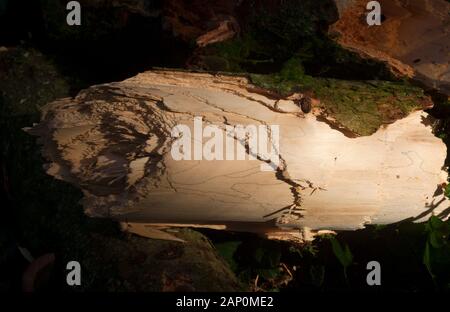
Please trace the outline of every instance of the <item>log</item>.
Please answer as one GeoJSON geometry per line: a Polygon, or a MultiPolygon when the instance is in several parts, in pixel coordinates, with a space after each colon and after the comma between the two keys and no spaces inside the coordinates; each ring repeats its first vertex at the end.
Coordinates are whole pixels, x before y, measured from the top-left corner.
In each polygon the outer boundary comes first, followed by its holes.
{"type": "Polygon", "coordinates": [[[64,98],[44,106],[41,122],[26,131],[39,137],[44,155],[48,160],[47,172],[54,177],[71,183],[84,192],[83,205],[88,216],[114,217],[122,221],[172,225],[223,226],[228,229],[277,234],[308,235],[309,231],[358,229],[367,224],[387,224],[411,218],[415,221],[423,220],[433,214],[445,217],[450,204],[439,187],[447,180],[447,174],[443,169],[447,151],[444,143],[432,133],[431,118],[424,111],[417,110],[368,136],[350,137],[320,117],[321,111],[314,107],[310,113],[304,113],[294,100],[273,98],[252,85],[247,78],[227,75],[163,70],[156,70],[142,73],[125,81],[93,86],[80,92],[75,98],[64,98]],[[278,138],[269,130],[267,149],[276,148],[270,158],[259,145],[252,145],[252,136],[228,135],[227,128],[240,125],[273,130],[278,127],[278,138]],[[223,132],[223,141],[234,142],[231,152],[223,142],[224,159],[220,160],[218,143],[204,133],[209,125],[223,132]],[[181,125],[195,133],[195,121],[202,123],[204,137],[188,136],[191,147],[180,145],[182,135],[174,129],[181,125]],[[200,144],[200,151],[211,151],[219,159],[207,160],[203,154],[194,159],[196,144],[200,144]],[[190,151],[192,160],[176,160],[180,154],[186,156],[190,151]],[[236,159],[242,149],[246,155],[244,160],[236,159]]]}

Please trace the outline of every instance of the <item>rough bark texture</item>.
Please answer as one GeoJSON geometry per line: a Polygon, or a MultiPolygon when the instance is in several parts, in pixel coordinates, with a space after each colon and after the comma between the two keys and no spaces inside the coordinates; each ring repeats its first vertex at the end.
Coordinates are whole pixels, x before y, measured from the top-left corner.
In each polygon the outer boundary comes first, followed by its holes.
{"type": "MultiPolygon", "coordinates": [[[[390,223],[413,217],[418,220],[449,208],[449,202],[438,189],[440,184],[446,181],[447,175],[442,169],[446,155],[446,147],[442,141],[433,135],[430,118],[425,112],[417,111],[379,130],[371,136],[350,138],[316,117],[321,113],[316,109],[306,116],[292,100],[277,100],[266,97],[242,77],[173,71],[149,71],[122,82],[94,86],[81,92],[75,99],[66,98],[49,104],[45,107],[41,123],[33,127],[29,132],[40,137],[44,154],[49,161],[48,173],[82,188],[85,196],[83,203],[88,215],[111,216],[132,222],[225,225],[229,228],[261,232],[302,229],[357,229],[368,223],[390,223]],[[227,125],[280,125],[280,165],[276,171],[261,171],[262,160],[174,160],[169,151],[175,139],[170,135],[174,126],[184,124],[193,129],[194,116],[202,116],[204,125],[213,124],[223,128],[227,125]]],[[[232,138],[238,144],[247,145],[246,141],[232,138]]]]}

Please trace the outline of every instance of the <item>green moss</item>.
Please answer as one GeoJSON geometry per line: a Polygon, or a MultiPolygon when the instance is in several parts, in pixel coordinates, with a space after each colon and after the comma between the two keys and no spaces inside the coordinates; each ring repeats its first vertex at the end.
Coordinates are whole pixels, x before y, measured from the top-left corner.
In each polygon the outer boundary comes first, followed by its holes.
{"type": "Polygon", "coordinates": [[[319,98],[326,115],[333,118],[341,125],[357,135],[370,135],[382,126],[404,117],[414,110],[422,108],[422,104],[426,99],[422,91],[404,82],[385,82],[364,80],[395,80],[384,63],[373,60],[363,59],[358,55],[341,47],[327,35],[327,28],[337,17],[334,4],[327,0],[313,1],[306,0],[300,3],[296,1],[287,1],[272,11],[262,9],[256,5],[247,25],[242,28],[241,35],[231,40],[206,47],[201,53],[203,58],[199,68],[211,71],[248,72],[251,80],[257,86],[274,91],[283,96],[299,91],[319,98]]]}
{"type": "Polygon", "coordinates": [[[0,52],[0,66],[5,68],[4,74],[0,76],[0,85],[1,95],[5,104],[8,108],[10,114],[15,115],[37,113],[41,106],[59,97],[63,97],[69,95],[69,86],[65,79],[61,76],[53,63],[39,52],[33,49],[14,48],[4,52],[0,52]]]}
{"type": "Polygon", "coordinates": [[[341,47],[326,34],[328,26],[337,20],[338,16],[333,2],[329,0],[312,0],[300,1],[288,0],[270,10],[269,5],[263,6],[254,5],[254,9],[246,21],[241,21],[242,27],[241,34],[234,39],[212,45],[202,49],[200,53],[202,61],[197,64],[201,69],[215,71],[247,72],[256,73],[269,73],[278,72],[281,68],[283,63],[294,57],[300,60],[307,73],[316,76],[324,76],[345,79],[383,79],[392,80],[393,76],[383,63],[373,60],[363,59],[358,55],[341,47]]]}
{"type": "MultiPolygon", "coordinates": [[[[263,5],[255,2],[251,4],[253,9],[245,21],[241,21],[242,27],[241,35],[231,40],[210,46],[203,50],[203,55],[219,57],[227,62],[228,66],[220,69],[224,71],[259,71],[276,67],[299,51],[301,47],[311,46],[311,43],[321,27],[337,19],[337,15],[330,0],[300,1],[287,0],[282,4],[271,8],[269,4],[263,5]]],[[[203,69],[212,70],[207,61],[203,69]]],[[[304,51],[303,56],[311,55],[310,51],[304,51]]]]}
{"type": "MultiPolygon", "coordinates": [[[[131,235],[126,235],[102,233],[92,228],[89,239],[83,249],[76,255],[83,267],[85,279],[82,285],[82,290],[129,291],[229,291],[245,290],[226,264],[217,254],[206,237],[195,231],[188,229],[179,229],[175,235],[187,242],[185,243],[148,239],[131,235]],[[214,283],[210,283],[212,277],[214,277],[214,283]]],[[[74,256],[73,250],[70,256],[74,256]]]]}
{"type": "Polygon", "coordinates": [[[300,60],[294,58],[285,63],[280,73],[270,75],[250,74],[250,78],[253,84],[276,92],[283,96],[287,96],[295,91],[309,94],[319,99],[327,115],[333,117],[343,126],[355,133],[361,135],[369,135],[373,133],[381,126],[392,122],[407,115],[413,111],[422,108],[423,103],[427,98],[421,89],[413,86],[406,82],[368,81],[351,81],[312,77],[305,74],[300,60]]]}
{"type": "Polygon", "coordinates": [[[273,62],[272,58],[263,59],[258,56],[254,55],[255,59],[250,59],[250,56],[256,51],[264,51],[263,47],[249,34],[246,34],[241,37],[236,39],[216,44],[211,48],[208,51],[204,57],[205,67],[209,70],[216,70],[232,72],[239,72],[244,71],[245,65],[253,64],[257,64],[269,62],[273,62]],[[217,68],[210,62],[211,58],[220,59],[222,64],[221,67],[217,68]]]}

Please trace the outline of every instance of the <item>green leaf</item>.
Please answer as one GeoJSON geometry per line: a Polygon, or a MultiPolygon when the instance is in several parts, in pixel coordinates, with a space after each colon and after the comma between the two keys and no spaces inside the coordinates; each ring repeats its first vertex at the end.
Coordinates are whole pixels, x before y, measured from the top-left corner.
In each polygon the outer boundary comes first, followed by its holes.
{"type": "Polygon", "coordinates": [[[441,228],[443,226],[444,222],[439,218],[435,216],[431,216],[429,220],[429,224],[431,229],[433,230],[437,230],[441,228]]]}
{"type": "Polygon", "coordinates": [[[445,189],[444,193],[446,197],[450,198],[450,184],[448,184],[445,189]]]}
{"type": "Polygon", "coordinates": [[[428,241],[426,244],[424,253],[423,258],[423,262],[432,278],[434,279],[434,276],[432,272],[431,263],[431,255],[430,244],[428,241]]]}
{"type": "Polygon", "coordinates": [[[338,259],[342,266],[345,268],[352,264],[353,260],[353,256],[348,245],[349,244],[344,244],[344,247],[342,247],[338,240],[334,237],[330,239],[332,246],[333,251],[335,255],[338,259]]]}
{"type": "Polygon", "coordinates": [[[448,244],[448,238],[450,231],[450,224],[447,222],[442,221],[442,220],[435,216],[431,216],[428,221],[425,228],[428,235],[428,240],[432,247],[438,249],[443,247],[448,244]]]}
{"type": "Polygon", "coordinates": [[[234,259],[234,255],[237,249],[242,242],[240,241],[228,241],[230,242],[219,243],[215,245],[216,248],[220,256],[229,264],[232,271],[236,271],[237,267],[237,264],[234,259]]]}
{"type": "Polygon", "coordinates": [[[442,237],[443,236],[439,235],[440,234],[434,231],[429,234],[429,241],[432,247],[437,248],[441,248],[444,244],[442,237]]]}

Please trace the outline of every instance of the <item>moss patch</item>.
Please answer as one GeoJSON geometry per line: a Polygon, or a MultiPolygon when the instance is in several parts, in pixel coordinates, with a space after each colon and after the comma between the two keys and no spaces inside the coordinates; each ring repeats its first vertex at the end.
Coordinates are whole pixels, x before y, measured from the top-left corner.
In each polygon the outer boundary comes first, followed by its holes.
{"type": "MultiPolygon", "coordinates": [[[[212,247],[208,239],[198,232],[188,229],[179,229],[175,235],[185,240],[188,243],[172,242],[148,239],[131,235],[113,235],[91,231],[87,245],[77,256],[88,279],[80,290],[129,291],[230,291],[245,290],[239,283],[237,279],[229,268],[212,247]],[[214,277],[214,284],[210,279],[214,277]]],[[[64,260],[69,257],[67,252],[64,260]]]]}
{"type": "Polygon", "coordinates": [[[54,64],[39,52],[33,49],[17,48],[13,48],[0,53],[0,88],[5,106],[9,107],[9,113],[16,115],[38,113],[39,107],[56,98],[68,96],[69,86],[65,80],[58,72],[54,64]]]}
{"type": "Polygon", "coordinates": [[[384,64],[375,60],[363,59],[357,54],[343,48],[327,35],[328,26],[338,20],[338,15],[334,2],[329,0],[308,0],[302,1],[288,0],[271,8],[269,4],[254,4],[246,19],[240,22],[242,29],[240,35],[231,40],[211,45],[197,51],[197,62],[194,62],[194,68],[205,70],[262,73],[271,73],[279,71],[283,63],[294,57],[300,60],[307,73],[314,76],[324,76],[342,79],[385,79],[390,80],[394,78],[384,64]]]}
{"type": "Polygon", "coordinates": [[[359,135],[370,135],[382,126],[404,117],[414,110],[421,109],[427,104],[431,103],[429,98],[424,94],[422,89],[413,86],[407,82],[369,81],[350,81],[325,78],[316,78],[305,74],[300,59],[290,59],[279,73],[268,75],[250,74],[251,82],[260,87],[275,91],[282,96],[286,96],[294,92],[301,92],[317,98],[321,101],[321,106],[327,115],[334,118],[344,127],[359,135]]]}

